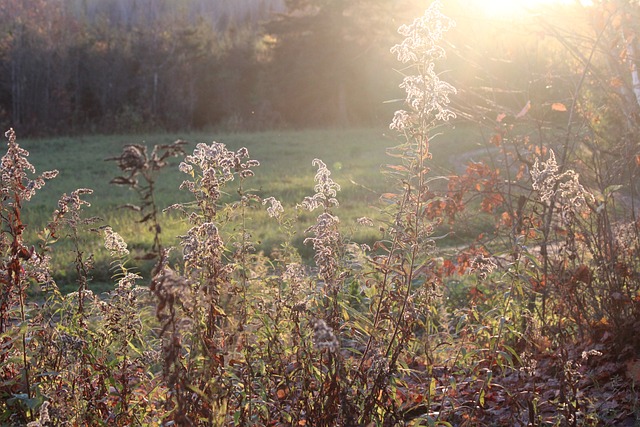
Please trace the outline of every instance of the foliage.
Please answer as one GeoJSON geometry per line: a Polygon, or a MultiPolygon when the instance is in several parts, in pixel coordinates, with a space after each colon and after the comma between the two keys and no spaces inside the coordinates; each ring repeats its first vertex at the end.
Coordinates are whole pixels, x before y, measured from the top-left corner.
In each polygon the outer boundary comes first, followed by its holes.
{"type": "Polygon", "coordinates": [[[219,124],[232,117],[250,117],[253,110],[252,129],[267,126],[274,117],[269,108],[256,101],[257,53],[254,48],[257,38],[257,21],[270,13],[265,2],[262,10],[239,12],[241,1],[233,2],[234,7],[223,7],[219,1],[206,5],[198,1],[170,2],[149,2],[144,6],[129,2],[113,1],[64,2],[35,0],[23,1],[6,0],[0,7],[0,124],[9,124],[24,134],[65,134],[83,132],[112,132],[116,129],[140,132],[151,129],[179,129],[219,124]]]}
{"type": "MultiPolygon", "coordinates": [[[[377,230],[357,226],[356,219],[370,214],[370,206],[376,203],[377,195],[386,188],[385,180],[379,173],[380,164],[386,161],[385,148],[390,141],[382,128],[368,129],[348,129],[261,132],[253,133],[214,133],[215,139],[224,141],[228,148],[236,150],[244,146],[262,163],[259,173],[251,181],[251,187],[262,197],[275,196],[287,209],[295,206],[313,186],[314,167],[310,164],[315,157],[321,157],[333,170],[334,179],[341,182],[343,199],[339,210],[342,224],[353,237],[362,242],[373,242],[377,237],[377,230]]],[[[145,202],[137,199],[137,191],[108,184],[113,177],[130,175],[114,168],[115,163],[102,161],[123,151],[133,141],[141,141],[137,145],[151,144],[146,151],[148,157],[155,146],[171,145],[175,140],[200,141],[213,136],[205,133],[154,134],[144,135],[94,136],[21,140],[21,145],[30,151],[32,161],[38,170],[58,169],[58,177],[47,184],[47,191],[36,194],[32,202],[25,206],[23,214],[29,225],[25,232],[25,240],[30,245],[38,242],[38,231],[50,222],[50,212],[57,207],[57,194],[70,193],[78,187],[89,187],[95,191],[85,199],[92,204],[85,208],[86,215],[99,217],[121,233],[128,243],[132,253],[129,265],[146,278],[154,265],[144,257],[153,250],[154,236],[146,230],[152,224],[139,222],[145,215],[125,206],[143,206],[145,202]]],[[[175,246],[188,227],[174,211],[162,212],[165,208],[175,203],[187,201],[190,197],[177,189],[183,179],[178,167],[178,158],[167,158],[167,165],[159,173],[146,170],[154,179],[154,201],[158,210],[162,246],[175,246]]],[[[74,290],[77,274],[73,265],[74,249],[65,238],[57,242],[51,259],[52,273],[63,294],[74,290]]],[[[85,251],[94,254],[94,268],[92,272],[92,289],[98,293],[112,288],[109,255],[100,249],[91,232],[80,232],[85,251]]],[[[268,255],[279,248],[282,237],[264,210],[256,210],[251,217],[256,249],[268,255]]],[[[312,249],[303,244],[303,231],[315,222],[311,214],[302,214],[293,227],[293,244],[307,262],[312,258],[312,249]]],[[[439,157],[438,167],[446,167],[452,150],[450,145],[439,143],[433,148],[439,157]]],[[[456,139],[473,133],[468,129],[459,129],[451,139],[456,139]]],[[[141,173],[137,178],[141,187],[147,186],[141,173]]],[[[224,195],[225,202],[234,197],[232,193],[224,195]]]]}
{"type": "Polygon", "coordinates": [[[393,36],[396,24],[389,25],[391,17],[400,17],[407,8],[411,9],[408,1],[392,4],[370,0],[345,1],[339,0],[287,1],[288,12],[271,20],[265,27],[265,39],[270,42],[272,59],[266,69],[267,86],[264,95],[289,123],[305,126],[332,125],[347,125],[355,123],[369,123],[384,113],[392,113],[385,108],[384,101],[398,96],[388,84],[392,80],[391,67],[393,66],[386,47],[393,36]]]}
{"type": "Polygon", "coordinates": [[[316,158],[313,192],[292,209],[251,186],[261,167],[246,148],[232,149],[221,143],[198,143],[179,165],[188,199],[167,207],[189,225],[174,249],[161,244],[154,186],[167,158],[184,154],[182,141],[148,150],[144,145],[130,145],[115,159],[124,174],[114,180],[139,192],[144,223],[150,222],[156,262],[148,287],[138,285],[143,278],[130,266],[131,249],[113,226],[84,216],[86,188],[63,195],[36,248],[24,245],[23,207],[55,172],[38,175],[10,129],[6,156],[2,157],[0,265],[0,421],[10,425],[315,425],[319,426],[458,425],[613,425],[631,422],[639,410],[633,395],[638,378],[636,329],[640,318],[637,222],[614,222],[613,195],[621,186],[595,192],[555,149],[517,137],[519,128],[500,114],[495,123],[493,169],[480,162],[470,162],[461,176],[436,177],[430,170],[437,124],[456,118],[449,101],[458,91],[436,71],[445,54],[443,35],[455,25],[436,2],[421,16],[398,30],[405,39],[391,50],[404,65],[404,109],[397,111],[390,126],[399,136],[384,172],[393,186],[381,199],[379,216],[358,218],[360,228],[376,227],[379,238],[370,245],[350,239],[339,216],[342,188],[325,162],[316,158]],[[98,297],[88,290],[94,256],[83,251],[79,230],[100,234],[112,260],[114,290],[98,297]],[[77,293],[61,294],[51,276],[49,258],[59,239],[72,240],[79,279],[77,293]],[[454,232],[468,214],[493,220],[495,228],[449,254],[435,245],[444,226],[454,232]],[[256,250],[254,220],[264,210],[283,237],[280,248],[268,257],[256,250]],[[313,265],[305,265],[293,242],[295,222],[304,215],[314,217],[303,239],[313,253],[313,265]],[[34,299],[26,298],[30,287],[40,287],[34,299]]]}

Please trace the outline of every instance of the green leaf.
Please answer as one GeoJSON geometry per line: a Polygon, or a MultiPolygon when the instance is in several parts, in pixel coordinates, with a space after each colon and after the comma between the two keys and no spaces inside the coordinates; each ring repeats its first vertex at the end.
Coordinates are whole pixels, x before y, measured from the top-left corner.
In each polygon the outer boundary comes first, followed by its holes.
{"type": "Polygon", "coordinates": [[[435,378],[432,378],[430,384],[429,389],[429,393],[430,399],[434,397],[435,396],[436,388],[437,383],[435,378]]]}
{"type": "Polygon", "coordinates": [[[13,397],[8,399],[7,402],[11,404],[18,402],[20,402],[26,406],[29,410],[34,410],[40,405],[41,405],[44,400],[43,396],[37,396],[30,399],[26,393],[22,393],[18,394],[14,394],[13,397]]]}
{"type": "Polygon", "coordinates": [[[515,350],[515,349],[510,346],[503,344],[503,348],[508,351],[511,355],[513,355],[517,363],[521,363],[521,361],[520,357],[515,350]]]}

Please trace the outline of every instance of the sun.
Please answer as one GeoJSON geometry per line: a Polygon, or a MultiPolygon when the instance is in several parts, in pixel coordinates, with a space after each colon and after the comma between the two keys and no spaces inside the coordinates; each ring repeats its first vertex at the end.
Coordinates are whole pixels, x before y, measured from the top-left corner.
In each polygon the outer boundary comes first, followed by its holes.
{"type": "Polygon", "coordinates": [[[475,4],[487,17],[508,19],[528,14],[529,13],[541,12],[546,6],[573,5],[577,3],[583,6],[590,6],[594,2],[590,0],[472,0],[475,4]]]}

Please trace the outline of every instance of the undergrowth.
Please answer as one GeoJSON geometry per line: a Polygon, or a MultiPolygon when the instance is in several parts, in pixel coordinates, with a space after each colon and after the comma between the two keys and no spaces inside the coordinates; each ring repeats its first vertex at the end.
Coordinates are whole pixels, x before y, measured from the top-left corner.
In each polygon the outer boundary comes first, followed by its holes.
{"type": "MultiPolygon", "coordinates": [[[[137,191],[141,204],[131,206],[154,239],[144,258],[156,261],[151,277],[143,278],[129,264],[132,256],[126,243],[111,225],[85,215],[87,188],[63,195],[36,248],[24,246],[22,208],[55,172],[36,175],[13,131],[7,131],[8,149],[2,160],[2,232],[0,240],[0,422],[18,425],[244,425],[382,426],[403,425],[597,425],[607,418],[586,391],[599,388],[598,380],[585,381],[586,369],[600,359],[631,358],[639,349],[640,290],[637,272],[639,249],[638,222],[612,222],[610,193],[595,194],[581,184],[577,173],[557,163],[553,150],[532,150],[528,178],[507,144],[500,146],[509,171],[519,174],[517,187],[484,164],[471,162],[463,176],[437,177],[430,172],[430,145],[439,124],[455,117],[448,104],[456,89],[436,74],[436,62],[446,54],[439,42],[453,23],[435,4],[421,17],[398,30],[406,39],[391,50],[404,65],[405,109],[397,112],[390,127],[399,134],[399,143],[388,151],[391,160],[384,170],[392,189],[381,195],[377,220],[363,216],[357,223],[377,237],[372,245],[351,240],[339,218],[340,186],[323,160],[317,158],[314,193],[303,198],[295,209],[284,209],[279,200],[252,191],[251,181],[261,165],[245,149],[229,150],[223,143],[198,144],[178,167],[186,177],[181,187],[191,199],[167,208],[190,224],[176,247],[165,246],[154,184],[168,157],[185,155],[183,141],[152,148],[130,144],[115,160],[123,174],[112,181],[137,191]],[[482,212],[496,220],[491,243],[482,235],[450,256],[438,248],[436,229],[455,228],[466,214],[482,212]],[[102,296],[90,292],[94,256],[83,249],[80,231],[101,237],[112,258],[113,290],[102,296]],[[52,279],[49,261],[60,239],[69,239],[74,247],[77,291],[63,296],[52,279]],[[282,237],[280,247],[269,255],[256,251],[252,218],[265,210],[282,237]],[[313,253],[313,266],[306,265],[294,244],[296,220],[300,215],[313,215],[316,221],[305,231],[304,242],[313,253]],[[541,381],[554,384],[551,394],[539,394],[541,381]],[[27,299],[27,291],[38,286],[37,298],[27,299]]],[[[618,390],[633,390],[618,377],[618,390]]]]}

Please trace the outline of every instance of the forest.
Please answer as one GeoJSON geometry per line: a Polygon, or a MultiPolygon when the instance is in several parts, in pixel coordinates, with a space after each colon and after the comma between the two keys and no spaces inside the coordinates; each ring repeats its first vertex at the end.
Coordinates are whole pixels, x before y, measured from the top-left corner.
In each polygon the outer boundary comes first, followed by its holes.
{"type": "Polygon", "coordinates": [[[0,424],[11,426],[524,426],[640,426],[640,76],[639,65],[640,4],[634,0],[561,1],[393,0],[6,0],[0,2],[0,125],[6,130],[0,178],[0,424]]]}
{"type": "Polygon", "coordinates": [[[314,2],[250,1],[118,1],[10,0],[0,4],[0,123],[11,124],[26,135],[150,130],[161,128],[170,130],[225,125],[241,128],[267,128],[286,124],[295,127],[334,124],[369,124],[379,116],[384,96],[393,93],[391,74],[392,59],[385,44],[395,32],[396,26],[387,16],[407,16],[406,8],[376,1],[328,2],[315,14],[304,12],[315,7],[314,2]]]}

